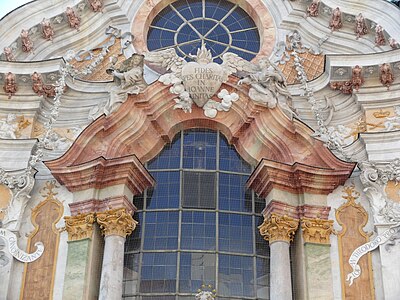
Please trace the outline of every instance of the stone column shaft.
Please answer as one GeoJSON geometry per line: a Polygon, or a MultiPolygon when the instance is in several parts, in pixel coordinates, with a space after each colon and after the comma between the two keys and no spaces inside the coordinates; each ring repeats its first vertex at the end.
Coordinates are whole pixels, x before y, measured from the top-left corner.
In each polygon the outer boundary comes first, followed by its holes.
{"type": "Polygon", "coordinates": [[[265,218],[263,223],[260,227],[259,225],[260,233],[270,244],[270,267],[271,271],[270,292],[270,300],[292,300],[292,288],[290,262],[290,242],[292,241],[299,224],[299,220],[286,216],[281,216],[273,212],[269,217],[265,218]]]}
{"type": "Polygon", "coordinates": [[[119,300],[122,298],[123,288],[123,277],[124,255],[124,247],[126,236],[132,233],[138,223],[133,219],[131,215],[127,213],[125,208],[121,208],[117,209],[112,209],[101,213],[97,213],[97,221],[105,236],[105,240],[103,260],[100,285],[100,289],[99,300],[119,300]]]}

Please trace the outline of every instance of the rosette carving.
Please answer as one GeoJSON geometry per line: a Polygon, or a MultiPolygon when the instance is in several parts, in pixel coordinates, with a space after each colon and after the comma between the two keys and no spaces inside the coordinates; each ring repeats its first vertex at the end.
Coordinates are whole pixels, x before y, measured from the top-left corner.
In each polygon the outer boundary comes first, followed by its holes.
{"type": "Polygon", "coordinates": [[[264,237],[265,240],[269,241],[270,244],[276,241],[284,241],[289,242],[293,240],[294,236],[299,224],[299,220],[289,217],[285,215],[284,216],[276,214],[277,213],[272,213],[269,218],[265,218],[264,221],[258,228],[260,230],[260,234],[264,237]]]}
{"type": "Polygon", "coordinates": [[[327,220],[316,218],[315,219],[309,218],[301,218],[301,226],[303,233],[304,242],[320,244],[330,244],[330,234],[333,233],[333,220],[327,220]]]}
{"type": "Polygon", "coordinates": [[[117,235],[125,237],[131,234],[136,227],[139,222],[135,221],[129,213],[127,213],[125,208],[120,208],[118,209],[113,209],[103,212],[97,214],[97,222],[100,226],[101,231],[102,229],[102,234],[106,236],[111,235],[117,235]]]}
{"type": "Polygon", "coordinates": [[[75,216],[64,216],[65,222],[65,227],[68,233],[69,241],[73,241],[80,240],[91,237],[93,232],[93,226],[95,219],[94,213],[90,213],[86,214],[79,214],[75,216]]]}

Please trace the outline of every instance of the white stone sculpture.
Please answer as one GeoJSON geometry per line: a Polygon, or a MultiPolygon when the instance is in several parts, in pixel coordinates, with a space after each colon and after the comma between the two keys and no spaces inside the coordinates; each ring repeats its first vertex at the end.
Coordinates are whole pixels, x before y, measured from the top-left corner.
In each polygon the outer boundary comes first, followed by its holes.
{"type": "Polygon", "coordinates": [[[196,294],[195,299],[198,300],[214,300],[215,298],[212,292],[206,291],[201,291],[200,293],[196,294]]]}
{"type": "Polygon", "coordinates": [[[211,99],[218,91],[223,82],[228,80],[229,75],[239,71],[248,74],[239,84],[250,84],[249,97],[253,100],[264,104],[273,109],[278,104],[291,110],[288,100],[292,98],[286,87],[286,81],[281,71],[266,58],[261,58],[258,64],[254,64],[241,58],[236,54],[228,52],[222,56],[223,63],[219,65],[213,62],[212,55],[203,43],[196,56],[190,56],[195,61],[189,62],[178,56],[173,48],[155,52],[151,52],[145,53],[145,59],[149,62],[165,69],[171,72],[160,76],[159,81],[167,85],[172,85],[169,92],[179,95],[179,99],[176,99],[176,108],[182,109],[186,112],[190,112],[193,101],[198,106],[203,108],[206,116],[211,118],[215,117],[218,110],[221,111],[228,111],[235,96],[231,100],[229,95],[218,104],[217,101],[211,99]]]}
{"type": "Polygon", "coordinates": [[[7,115],[6,119],[2,120],[0,120],[0,138],[7,139],[17,139],[16,134],[18,129],[18,125],[16,119],[16,115],[11,113],[7,115]]]}
{"type": "Polygon", "coordinates": [[[145,81],[143,76],[144,62],[143,60],[144,56],[137,54],[133,54],[130,58],[122,62],[119,68],[112,67],[106,71],[114,76],[114,81],[119,85],[113,86],[110,90],[110,96],[107,104],[104,109],[105,114],[108,115],[117,110],[119,106],[127,100],[129,94],[138,94],[142,92],[146,89],[147,85],[145,81]]]}

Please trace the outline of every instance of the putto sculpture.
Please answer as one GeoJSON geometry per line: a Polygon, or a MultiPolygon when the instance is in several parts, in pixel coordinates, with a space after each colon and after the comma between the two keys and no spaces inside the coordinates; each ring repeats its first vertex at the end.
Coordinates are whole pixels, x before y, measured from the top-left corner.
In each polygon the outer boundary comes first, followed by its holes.
{"type": "Polygon", "coordinates": [[[376,25],[375,30],[375,42],[376,46],[382,46],[386,44],[386,40],[384,36],[384,34],[383,27],[380,25],[376,25]]]}
{"type": "Polygon", "coordinates": [[[51,41],[53,40],[54,32],[54,30],[50,22],[50,20],[43,18],[42,22],[41,23],[42,35],[44,39],[51,41]]]}
{"type": "Polygon", "coordinates": [[[179,95],[176,101],[175,108],[183,109],[186,112],[191,112],[193,102],[199,107],[203,108],[204,113],[207,117],[214,118],[218,111],[228,111],[232,105],[232,102],[236,101],[238,97],[234,94],[220,96],[221,102],[212,99],[214,95],[218,92],[222,84],[228,80],[229,75],[239,71],[247,74],[244,79],[240,80],[238,84],[246,84],[250,85],[249,96],[252,100],[266,105],[270,108],[275,108],[278,104],[285,110],[291,110],[288,103],[291,99],[291,96],[287,89],[285,79],[281,71],[266,58],[261,58],[257,64],[252,63],[240,57],[236,54],[228,52],[222,56],[223,63],[220,65],[213,62],[212,56],[210,50],[208,50],[204,44],[197,50],[197,55],[190,55],[194,61],[188,62],[184,59],[176,54],[175,50],[171,48],[165,50],[145,53],[145,59],[149,62],[172,72],[160,76],[159,81],[167,85],[172,85],[169,92],[179,95]]]}
{"type": "Polygon", "coordinates": [[[112,74],[114,76],[114,80],[118,85],[111,88],[110,92],[110,96],[109,100],[104,109],[104,112],[108,115],[117,109],[121,104],[125,102],[129,94],[138,94],[142,92],[146,89],[147,85],[145,81],[143,76],[144,62],[144,56],[139,54],[135,53],[127,60],[123,61],[119,67],[112,65],[107,71],[108,74],[112,74]]]}
{"type": "Polygon", "coordinates": [[[16,93],[17,89],[16,79],[16,75],[10,72],[8,72],[8,73],[5,77],[5,82],[3,88],[3,89],[8,95],[8,99],[9,99],[16,93]]]}
{"type": "Polygon", "coordinates": [[[319,14],[319,8],[320,0],[312,0],[312,3],[308,6],[307,11],[307,15],[313,17],[317,17],[319,14]]]}
{"type": "Polygon", "coordinates": [[[79,32],[80,20],[78,16],[77,17],[72,7],[67,7],[66,12],[65,12],[67,16],[69,25],[71,28],[75,28],[79,32]]]}
{"type": "Polygon", "coordinates": [[[364,82],[364,80],[362,76],[362,68],[358,65],[357,65],[353,68],[352,69],[352,83],[353,87],[357,92],[361,86],[364,82]]]}
{"type": "Polygon", "coordinates": [[[16,134],[18,129],[18,127],[16,119],[16,115],[11,113],[7,115],[7,116],[4,120],[0,120],[0,138],[7,139],[15,139],[17,138],[16,134]]]}
{"type": "Polygon", "coordinates": [[[338,30],[343,27],[341,15],[342,14],[339,7],[336,7],[332,12],[331,21],[330,19],[329,28],[333,31],[338,30]]]}
{"type": "Polygon", "coordinates": [[[212,285],[205,285],[203,284],[200,289],[198,289],[197,293],[195,296],[195,300],[214,300],[216,297],[216,291],[217,290],[213,289],[212,285]]]}
{"type": "Polygon", "coordinates": [[[24,29],[23,28],[20,34],[21,41],[22,45],[22,48],[23,52],[33,52],[33,46],[34,46],[32,41],[29,36],[29,31],[24,29]]]}
{"type": "Polygon", "coordinates": [[[96,12],[102,12],[103,8],[103,1],[101,0],[89,0],[90,5],[93,11],[96,12]]]}
{"type": "Polygon", "coordinates": [[[31,75],[32,83],[32,89],[37,95],[41,96],[54,97],[55,95],[55,87],[51,85],[45,85],[43,82],[42,75],[36,72],[35,72],[31,75]]]}
{"type": "Polygon", "coordinates": [[[368,33],[368,29],[364,18],[361,13],[359,14],[358,14],[356,18],[355,31],[356,35],[356,39],[358,39],[362,36],[368,33]]]}
{"type": "Polygon", "coordinates": [[[384,85],[389,89],[390,85],[392,84],[394,80],[394,76],[392,72],[390,64],[386,63],[385,63],[380,66],[380,82],[384,85]]]}
{"type": "Polygon", "coordinates": [[[5,47],[4,50],[4,54],[7,61],[14,61],[16,60],[13,49],[10,47],[5,47]]]}

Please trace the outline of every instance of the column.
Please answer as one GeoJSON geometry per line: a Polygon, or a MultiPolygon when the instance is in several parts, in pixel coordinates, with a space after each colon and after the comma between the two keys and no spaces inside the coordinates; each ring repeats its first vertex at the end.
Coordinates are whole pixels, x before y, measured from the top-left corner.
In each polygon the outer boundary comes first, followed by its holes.
{"type": "Polygon", "coordinates": [[[95,225],[95,214],[91,212],[72,216],[65,216],[66,231],[68,232],[68,246],[67,263],[64,282],[63,295],[63,300],[88,299],[95,299],[98,297],[99,277],[97,273],[100,267],[99,263],[101,255],[102,246],[101,237],[98,229],[95,225]]]}
{"type": "Polygon", "coordinates": [[[330,245],[330,235],[333,231],[333,221],[317,218],[309,218],[303,217],[301,220],[301,227],[304,246],[304,267],[306,275],[304,281],[306,286],[305,287],[306,299],[320,299],[326,300],[333,299],[332,273],[331,268],[330,245]]]}
{"type": "Polygon", "coordinates": [[[105,211],[97,214],[97,222],[100,226],[105,241],[102,267],[99,300],[119,300],[122,298],[123,290],[123,277],[124,255],[124,247],[126,236],[130,235],[136,227],[137,223],[127,211],[125,208],[118,208],[105,211]]]}
{"type": "Polygon", "coordinates": [[[291,279],[290,256],[289,248],[299,224],[299,220],[286,216],[273,213],[268,217],[264,217],[264,221],[262,225],[259,226],[260,234],[269,242],[270,248],[270,300],[292,300],[292,286],[291,279]]]}

